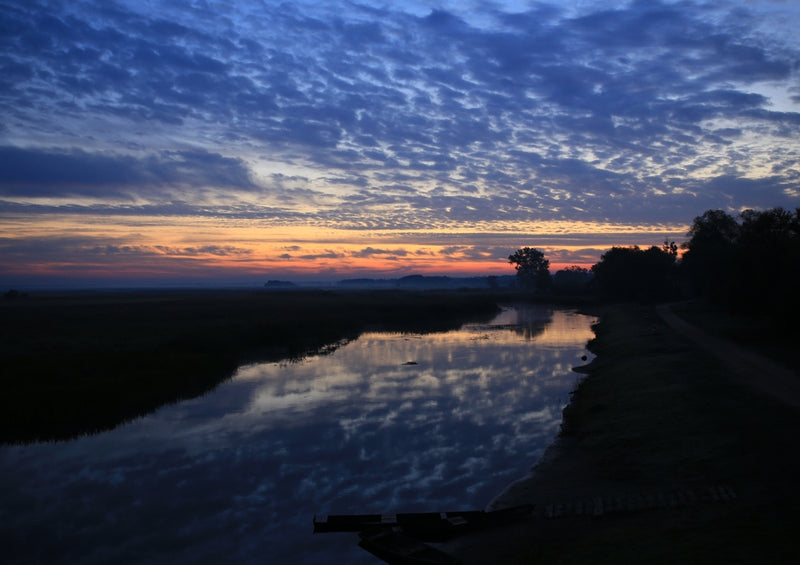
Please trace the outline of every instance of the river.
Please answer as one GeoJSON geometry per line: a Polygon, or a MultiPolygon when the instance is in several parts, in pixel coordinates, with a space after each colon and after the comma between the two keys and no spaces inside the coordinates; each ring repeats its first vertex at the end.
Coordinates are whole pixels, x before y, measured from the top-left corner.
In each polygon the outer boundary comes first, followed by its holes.
{"type": "Polygon", "coordinates": [[[524,475],[558,433],[562,411],[579,377],[571,368],[583,364],[594,318],[571,311],[529,305],[507,308],[489,323],[464,325],[460,330],[431,334],[366,333],[328,353],[293,362],[253,364],[239,368],[235,376],[204,396],[165,407],[152,414],[108,432],[64,442],[0,447],[0,541],[7,563],[373,563],[382,562],[357,547],[357,534],[311,534],[314,514],[380,513],[482,509],[508,484],[524,475]]]}

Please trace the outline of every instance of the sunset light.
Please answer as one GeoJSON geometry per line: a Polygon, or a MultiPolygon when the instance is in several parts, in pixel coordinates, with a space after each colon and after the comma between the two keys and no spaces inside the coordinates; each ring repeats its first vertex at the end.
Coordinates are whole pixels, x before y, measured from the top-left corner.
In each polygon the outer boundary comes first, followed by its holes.
{"type": "Polygon", "coordinates": [[[797,21],[799,11],[790,3],[725,1],[712,6],[697,2],[436,3],[437,9],[414,2],[386,2],[377,7],[351,3],[306,1],[285,3],[98,2],[88,0],[64,3],[5,1],[0,105],[0,286],[199,284],[260,284],[275,278],[306,282],[416,274],[471,276],[514,274],[506,257],[522,245],[543,249],[554,271],[572,265],[591,267],[610,246],[683,242],[692,219],[710,208],[728,211],[798,206],[799,121],[798,42],[787,21],[797,21]]]}

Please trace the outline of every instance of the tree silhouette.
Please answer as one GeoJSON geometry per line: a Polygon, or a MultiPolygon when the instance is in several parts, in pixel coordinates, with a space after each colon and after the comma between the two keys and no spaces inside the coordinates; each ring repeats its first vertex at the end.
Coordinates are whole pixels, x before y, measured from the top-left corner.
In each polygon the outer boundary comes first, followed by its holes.
{"type": "Polygon", "coordinates": [[[800,208],[792,212],[779,207],[764,211],[746,210],[738,214],[738,219],[720,210],[710,210],[695,219],[688,234],[690,239],[684,246],[686,250],[681,267],[696,294],[735,310],[762,315],[785,321],[800,313],[800,268],[800,208]]]}
{"type": "Polygon", "coordinates": [[[764,211],[746,210],[740,214],[741,224],[733,275],[739,284],[735,287],[737,292],[736,297],[745,301],[749,307],[777,313],[786,308],[797,312],[798,301],[797,294],[800,283],[800,208],[794,214],[781,208],[764,211]]]}
{"type": "Polygon", "coordinates": [[[518,250],[508,257],[509,263],[514,264],[515,266],[518,283],[524,288],[535,290],[545,290],[550,289],[552,282],[549,270],[549,260],[546,259],[543,252],[538,249],[527,247],[518,250]]]}
{"type": "Polygon", "coordinates": [[[591,272],[585,268],[577,266],[570,266],[555,273],[553,277],[553,285],[555,292],[563,294],[576,294],[588,291],[588,286],[592,276],[591,272]]]}
{"type": "Polygon", "coordinates": [[[720,210],[709,210],[695,219],[688,233],[690,240],[683,246],[686,250],[681,263],[682,270],[687,277],[695,294],[716,300],[728,300],[732,292],[733,280],[731,276],[735,257],[735,248],[739,235],[740,227],[735,218],[720,210]]]}
{"type": "Polygon", "coordinates": [[[654,246],[642,251],[638,246],[628,247],[613,247],[601,256],[600,262],[593,266],[594,284],[601,294],[611,298],[630,300],[636,299],[645,301],[672,298],[677,292],[674,274],[674,270],[677,257],[677,246],[670,242],[666,242],[661,248],[654,246]]]}

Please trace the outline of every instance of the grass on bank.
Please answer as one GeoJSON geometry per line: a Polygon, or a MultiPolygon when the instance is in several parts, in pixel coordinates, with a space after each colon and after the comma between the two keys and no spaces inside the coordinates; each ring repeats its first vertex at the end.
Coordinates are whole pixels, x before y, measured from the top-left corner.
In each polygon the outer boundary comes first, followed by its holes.
{"type": "Polygon", "coordinates": [[[498,309],[495,298],[480,293],[375,291],[366,292],[296,291],[146,291],[131,293],[112,292],[41,294],[0,302],[0,444],[62,439],[109,429],[168,403],[202,394],[232,375],[237,366],[245,362],[283,360],[330,348],[354,338],[367,329],[415,332],[427,332],[455,328],[467,320],[494,315],[498,309]]]}
{"type": "MultiPolygon", "coordinates": [[[[542,468],[542,492],[559,491],[562,498],[568,490],[594,491],[597,495],[679,489],[700,485],[730,485],[739,496],[733,503],[697,505],[597,517],[576,517],[546,521],[516,552],[514,562],[567,564],[684,563],[796,563],[800,500],[800,415],[776,399],[759,396],[734,383],[720,362],[668,328],[650,306],[627,305],[603,308],[591,348],[597,355],[589,377],[580,383],[565,414],[562,449],[555,462],[542,468]]],[[[683,315],[695,307],[694,321],[702,321],[710,332],[720,320],[698,305],[681,307],[683,315]]]]}

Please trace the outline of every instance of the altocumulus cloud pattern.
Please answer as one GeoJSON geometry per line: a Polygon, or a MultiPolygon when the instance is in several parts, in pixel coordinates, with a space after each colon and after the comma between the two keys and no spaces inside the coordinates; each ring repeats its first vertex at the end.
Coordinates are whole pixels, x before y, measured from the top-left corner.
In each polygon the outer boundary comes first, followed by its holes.
{"type": "MultiPolygon", "coordinates": [[[[107,265],[124,255],[133,267],[160,269],[171,259],[171,273],[190,271],[183,259],[197,249],[214,248],[243,268],[287,268],[301,260],[323,270],[330,260],[352,268],[379,255],[386,262],[499,262],[520,242],[517,234],[536,233],[556,262],[588,262],[632,226],[650,226],[677,235],[704,209],[795,207],[800,203],[798,148],[800,129],[800,45],[791,27],[800,20],[800,9],[788,2],[492,2],[438,2],[435,9],[418,2],[129,2],[0,1],[0,202],[0,254],[9,264],[53,274],[54,257],[75,256],[74,266],[107,265]],[[599,226],[620,226],[614,239],[603,239],[599,226]],[[160,237],[148,239],[144,218],[160,237]],[[75,222],[99,227],[76,231],[75,222]]],[[[210,266],[221,255],[205,256],[210,266]]]]}

